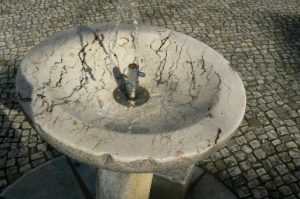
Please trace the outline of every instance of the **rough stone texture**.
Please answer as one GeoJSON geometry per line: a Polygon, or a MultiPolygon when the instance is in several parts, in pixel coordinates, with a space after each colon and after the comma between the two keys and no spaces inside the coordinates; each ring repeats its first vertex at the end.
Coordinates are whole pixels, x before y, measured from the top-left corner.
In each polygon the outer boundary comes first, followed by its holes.
{"type": "MultiPolygon", "coordinates": [[[[140,21],[148,24],[161,26],[176,30],[201,40],[222,54],[240,74],[246,87],[248,103],[245,119],[239,129],[237,137],[244,136],[247,142],[244,146],[234,140],[221,150],[222,158],[212,154],[215,160],[207,159],[208,163],[200,163],[206,168],[217,176],[241,198],[269,198],[300,197],[298,189],[300,185],[300,161],[299,152],[300,138],[299,134],[300,122],[300,74],[299,67],[300,57],[299,28],[300,2],[296,0],[261,1],[251,0],[243,0],[239,1],[229,0],[220,1],[212,0],[202,5],[202,0],[193,0],[145,1],[141,0],[138,14],[140,21]],[[260,143],[259,149],[268,154],[265,158],[258,160],[250,143],[253,139],[260,143]],[[237,165],[243,173],[236,176],[229,176],[228,169],[237,165]],[[263,179],[255,172],[261,168],[265,169],[270,178],[269,180],[263,179]],[[240,161],[235,154],[241,151],[246,153],[246,159],[240,161]],[[263,147],[263,143],[268,143],[275,149],[267,152],[263,147]],[[284,159],[280,155],[284,151],[290,155],[290,160],[284,159]],[[288,174],[296,178],[297,182],[287,182],[291,177],[283,177],[288,174]],[[248,170],[253,170],[252,175],[248,180],[248,170]],[[221,160],[221,167],[216,164],[221,160]],[[285,167],[275,167],[279,165],[285,165],[285,167]],[[285,195],[291,191],[291,195],[285,195]]],[[[1,3],[0,12],[0,138],[0,185],[2,190],[23,174],[18,170],[16,174],[10,175],[5,167],[7,159],[16,158],[15,166],[20,169],[21,165],[32,164],[29,156],[41,150],[33,145],[29,145],[29,136],[38,137],[33,129],[22,129],[22,124],[24,117],[15,99],[14,88],[15,72],[27,51],[49,36],[55,33],[80,24],[110,22],[114,17],[114,8],[109,1],[84,1],[80,0],[72,1],[13,1],[5,0],[1,3]]],[[[59,154],[48,146],[44,153],[45,161],[59,154]]],[[[37,145],[43,141],[38,138],[37,145]]]]}
{"type": "MultiPolygon", "coordinates": [[[[222,147],[232,137],[243,118],[246,106],[245,91],[242,82],[237,73],[228,66],[227,60],[207,45],[186,35],[161,27],[140,25],[138,36],[134,32],[133,25],[120,24],[116,34],[114,30],[116,25],[104,25],[82,26],[65,31],[47,39],[28,53],[22,62],[16,78],[16,92],[19,97],[22,108],[35,129],[52,145],[57,149],[74,158],[99,168],[123,172],[150,172],[179,167],[188,166],[207,156],[211,150],[216,150],[222,147]],[[145,76],[139,79],[139,85],[145,88],[149,94],[149,101],[142,105],[129,108],[118,102],[114,96],[117,88],[125,87],[130,75],[124,79],[129,64],[134,63],[136,58],[145,76]],[[138,49],[138,58],[135,56],[138,49]],[[113,42],[117,43],[111,48],[113,42]]],[[[31,160],[42,160],[43,152],[31,154],[31,160]]],[[[38,137],[29,137],[29,141],[35,142],[38,137]]],[[[260,152],[257,156],[261,159],[265,152],[260,152]]],[[[122,90],[118,92],[127,100],[122,90]]],[[[7,161],[11,164],[15,159],[7,161]]]]}

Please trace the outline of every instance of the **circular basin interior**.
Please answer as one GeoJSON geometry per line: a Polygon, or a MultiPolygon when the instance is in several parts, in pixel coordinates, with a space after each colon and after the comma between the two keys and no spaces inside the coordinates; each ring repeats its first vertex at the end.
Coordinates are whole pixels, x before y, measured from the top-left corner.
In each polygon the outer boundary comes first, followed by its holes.
{"type": "Polygon", "coordinates": [[[71,34],[66,34],[56,39],[52,50],[41,47],[30,60],[30,64],[46,59],[46,63],[36,76],[45,78],[39,78],[37,85],[41,86],[34,91],[44,90],[42,93],[36,92],[37,97],[46,98],[50,102],[49,106],[57,106],[88,125],[122,133],[158,133],[175,131],[194,124],[203,118],[208,116],[211,109],[218,103],[220,90],[221,79],[219,73],[214,68],[215,57],[208,59],[210,48],[188,36],[169,30],[150,27],[141,27],[138,33],[138,39],[133,36],[134,28],[128,25],[120,26],[118,33],[114,32],[114,26],[107,26],[101,29],[94,29],[86,27],[81,27],[71,34]],[[145,77],[139,77],[139,85],[148,91],[150,96],[149,100],[141,106],[133,107],[127,107],[115,101],[112,94],[116,88],[124,84],[128,66],[132,63],[139,64],[140,70],[145,73],[145,77]],[[118,39],[113,39],[116,34],[118,39]]]}

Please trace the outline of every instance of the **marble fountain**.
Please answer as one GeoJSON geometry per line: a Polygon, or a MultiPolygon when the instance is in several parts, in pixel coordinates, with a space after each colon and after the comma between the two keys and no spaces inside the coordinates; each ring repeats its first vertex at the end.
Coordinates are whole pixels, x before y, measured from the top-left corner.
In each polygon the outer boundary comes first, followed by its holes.
{"type": "Polygon", "coordinates": [[[246,104],[245,91],[242,82],[237,73],[229,65],[227,60],[214,50],[200,41],[183,34],[165,28],[149,26],[140,26],[138,36],[133,34],[134,30],[130,25],[121,24],[118,30],[116,39],[111,38],[115,30],[115,25],[104,24],[77,27],[55,35],[47,39],[29,52],[23,61],[17,75],[16,88],[20,103],[26,116],[36,130],[44,139],[61,152],[79,161],[97,167],[97,198],[108,199],[120,198],[125,199],[148,199],[152,178],[154,172],[163,172],[178,168],[189,167],[224,145],[232,136],[242,120],[246,104]],[[126,93],[122,96],[122,87],[127,87],[129,64],[138,64],[139,74],[143,73],[145,77],[138,77],[139,87],[143,92],[137,92],[134,100],[126,98],[126,93]],[[138,41],[138,48],[135,41],[138,41]]]}

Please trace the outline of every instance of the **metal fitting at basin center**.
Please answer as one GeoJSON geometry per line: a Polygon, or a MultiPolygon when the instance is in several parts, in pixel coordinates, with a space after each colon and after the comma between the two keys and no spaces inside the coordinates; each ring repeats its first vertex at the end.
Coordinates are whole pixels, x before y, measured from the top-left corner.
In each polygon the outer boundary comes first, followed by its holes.
{"type": "Polygon", "coordinates": [[[138,79],[140,76],[143,77],[146,75],[144,73],[139,71],[139,66],[137,64],[133,63],[128,65],[128,71],[126,84],[127,94],[129,99],[135,99],[136,97],[136,91],[139,85],[139,83],[138,79]]]}

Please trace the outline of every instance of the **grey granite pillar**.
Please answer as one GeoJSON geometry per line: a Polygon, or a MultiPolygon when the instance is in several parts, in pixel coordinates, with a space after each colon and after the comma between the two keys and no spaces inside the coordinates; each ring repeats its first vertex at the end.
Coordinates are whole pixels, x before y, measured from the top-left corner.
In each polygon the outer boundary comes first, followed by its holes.
{"type": "Polygon", "coordinates": [[[123,173],[106,170],[102,169],[98,169],[97,174],[97,183],[96,198],[99,199],[149,199],[150,190],[153,176],[153,173],[123,173]]]}

